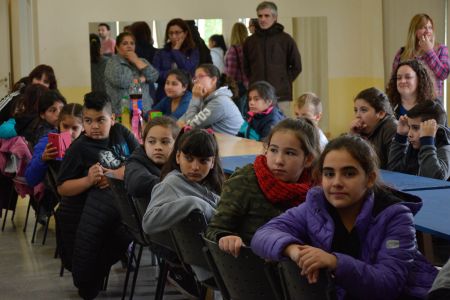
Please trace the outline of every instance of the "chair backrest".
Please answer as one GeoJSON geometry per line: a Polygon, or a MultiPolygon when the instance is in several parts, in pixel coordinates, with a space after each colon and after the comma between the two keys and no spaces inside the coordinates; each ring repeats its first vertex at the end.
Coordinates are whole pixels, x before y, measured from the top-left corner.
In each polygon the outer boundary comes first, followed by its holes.
{"type": "Polygon", "coordinates": [[[121,219],[122,224],[124,225],[133,237],[135,241],[142,245],[146,245],[149,243],[145,238],[142,233],[142,226],[135,212],[133,202],[131,198],[128,194],[126,190],[124,185],[124,181],[107,175],[107,179],[110,187],[114,194],[113,200],[117,209],[118,209],[121,219]]]}
{"type": "Polygon", "coordinates": [[[44,183],[47,189],[52,193],[56,200],[57,199],[59,203],[61,199],[61,197],[57,191],[57,178],[62,161],[58,160],[52,160],[47,162],[48,167],[44,181],[44,183]]]}
{"type": "Polygon", "coordinates": [[[324,269],[320,270],[318,282],[314,284],[309,284],[306,276],[300,276],[301,270],[292,260],[289,260],[278,263],[278,269],[285,299],[300,300],[336,300],[336,295],[334,287],[334,283],[328,271],[324,269]]]}
{"type": "Polygon", "coordinates": [[[205,231],[207,226],[207,221],[202,211],[194,210],[184,219],[171,228],[171,232],[173,236],[177,252],[183,262],[190,265],[195,265],[209,270],[209,266],[205,258],[202,254],[202,249],[204,246],[202,235],[205,231]]]}
{"type": "Polygon", "coordinates": [[[265,262],[253,253],[249,247],[242,247],[239,256],[236,258],[220,249],[217,243],[204,238],[204,241],[208,249],[207,258],[209,254],[213,261],[208,260],[208,262],[215,265],[225,285],[231,299],[236,300],[261,300],[265,299],[269,300],[280,299],[278,294],[274,292],[268,279],[265,274],[265,262]]]}

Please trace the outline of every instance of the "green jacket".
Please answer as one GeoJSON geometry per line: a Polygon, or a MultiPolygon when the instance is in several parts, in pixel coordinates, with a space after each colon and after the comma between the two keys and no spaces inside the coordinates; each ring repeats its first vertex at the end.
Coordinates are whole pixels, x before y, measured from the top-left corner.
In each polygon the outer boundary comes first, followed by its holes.
{"type": "Polygon", "coordinates": [[[258,184],[256,175],[252,163],[234,172],[232,176],[225,182],[217,209],[216,213],[212,218],[208,226],[206,234],[207,238],[217,242],[221,237],[229,235],[236,235],[241,237],[246,245],[250,245],[251,238],[257,229],[274,217],[279,215],[284,211],[280,208],[278,208],[268,202],[258,184]]]}

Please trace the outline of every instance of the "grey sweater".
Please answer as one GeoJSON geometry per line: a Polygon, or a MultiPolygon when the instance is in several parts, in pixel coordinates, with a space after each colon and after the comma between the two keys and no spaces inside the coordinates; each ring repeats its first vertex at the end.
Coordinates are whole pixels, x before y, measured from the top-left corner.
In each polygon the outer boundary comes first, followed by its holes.
{"type": "MultiPolygon", "coordinates": [[[[111,98],[113,111],[116,115],[121,113],[121,101],[123,96],[129,96],[129,88],[133,80],[134,79],[140,76],[144,76],[149,83],[153,83],[158,79],[159,73],[149,62],[142,58],[139,58],[148,65],[145,69],[140,70],[135,66],[119,55],[113,55],[106,65],[105,72],[105,84],[106,92],[109,96],[111,98]]],[[[149,93],[149,84],[142,84],[143,109],[143,113],[148,112],[152,108],[153,101],[149,93]]]]}
{"type": "Polygon", "coordinates": [[[209,95],[203,100],[196,98],[192,98],[188,108],[185,114],[180,119],[192,127],[207,128],[211,127],[215,132],[222,133],[226,133],[232,135],[236,135],[244,121],[238,108],[231,98],[232,92],[225,86],[218,89],[209,95]]]}
{"type": "Polygon", "coordinates": [[[178,170],[174,170],[165,177],[161,183],[154,186],[152,193],[152,198],[144,216],[142,225],[144,230],[147,234],[152,234],[170,229],[174,225],[188,216],[191,211],[198,209],[202,211],[208,220],[212,217],[216,210],[216,205],[219,200],[219,196],[208,189],[203,185],[187,180],[178,170]]]}

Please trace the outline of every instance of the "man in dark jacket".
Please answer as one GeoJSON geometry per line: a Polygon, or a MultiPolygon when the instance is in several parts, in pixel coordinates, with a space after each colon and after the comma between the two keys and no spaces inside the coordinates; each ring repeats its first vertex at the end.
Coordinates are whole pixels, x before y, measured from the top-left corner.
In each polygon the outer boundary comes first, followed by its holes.
{"type": "Polygon", "coordinates": [[[301,58],[295,40],[288,34],[284,32],[284,28],[281,24],[277,23],[277,6],[272,2],[265,1],[259,4],[256,10],[258,17],[258,25],[254,34],[247,39],[244,44],[244,68],[251,84],[256,81],[263,80],[267,81],[275,87],[279,102],[278,105],[286,115],[290,116],[290,102],[292,99],[292,83],[301,72],[301,58]]]}

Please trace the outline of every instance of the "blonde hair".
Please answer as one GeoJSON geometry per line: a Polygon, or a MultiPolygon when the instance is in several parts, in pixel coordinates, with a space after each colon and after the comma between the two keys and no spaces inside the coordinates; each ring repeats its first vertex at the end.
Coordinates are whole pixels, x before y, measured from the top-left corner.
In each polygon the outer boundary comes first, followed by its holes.
{"type": "Polygon", "coordinates": [[[315,93],[309,92],[307,92],[303,94],[299,97],[300,98],[294,99],[294,106],[300,109],[301,108],[305,105],[312,105],[314,108],[314,114],[317,115],[322,113],[322,104],[320,99],[315,93]]]}
{"type": "Polygon", "coordinates": [[[243,44],[245,40],[248,36],[248,32],[246,26],[242,23],[238,22],[233,25],[231,33],[230,45],[243,45],[243,44]]]}
{"type": "MultiPolygon", "coordinates": [[[[416,46],[418,42],[416,35],[416,31],[421,27],[427,24],[428,20],[432,26],[434,31],[434,25],[433,21],[429,15],[425,14],[416,14],[411,20],[409,27],[406,44],[401,55],[401,61],[410,59],[414,59],[416,54],[416,46]]],[[[434,37],[435,36],[435,32],[433,32],[434,37]]]]}

